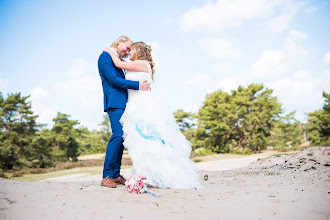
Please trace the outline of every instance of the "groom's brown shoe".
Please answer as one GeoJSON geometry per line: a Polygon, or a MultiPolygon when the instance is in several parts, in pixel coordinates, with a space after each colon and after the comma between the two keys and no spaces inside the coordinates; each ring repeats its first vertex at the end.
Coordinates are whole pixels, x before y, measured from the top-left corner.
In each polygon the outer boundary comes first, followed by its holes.
{"type": "Polygon", "coordinates": [[[109,178],[111,177],[106,177],[104,178],[103,178],[101,182],[101,186],[109,187],[112,188],[116,188],[117,186],[113,179],[109,178]]]}
{"type": "Polygon", "coordinates": [[[119,177],[114,179],[114,181],[113,179],[114,183],[118,183],[124,185],[125,185],[126,180],[123,176],[119,176],[119,177]]]}

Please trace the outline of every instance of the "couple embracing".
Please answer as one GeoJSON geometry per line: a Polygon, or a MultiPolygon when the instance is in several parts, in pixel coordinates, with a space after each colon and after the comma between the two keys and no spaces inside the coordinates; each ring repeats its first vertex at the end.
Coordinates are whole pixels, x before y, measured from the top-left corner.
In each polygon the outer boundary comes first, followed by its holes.
{"type": "Polygon", "coordinates": [[[162,108],[160,106],[152,96],[150,87],[154,79],[154,63],[151,54],[151,47],[143,42],[139,42],[133,43],[132,40],[125,36],[121,36],[108,48],[106,48],[100,56],[98,62],[99,73],[101,77],[104,96],[104,111],[108,113],[112,131],[112,135],[108,144],[104,164],[102,186],[115,188],[119,184],[125,184],[126,179],[120,174],[121,163],[124,147],[128,149],[129,155],[133,163],[133,174],[144,174],[147,180],[147,185],[160,188],[186,189],[193,188],[201,188],[198,178],[198,175],[194,164],[189,158],[191,150],[191,145],[182,134],[176,124],[173,116],[162,108]],[[129,56],[129,60],[126,62],[121,58],[129,56]]]}

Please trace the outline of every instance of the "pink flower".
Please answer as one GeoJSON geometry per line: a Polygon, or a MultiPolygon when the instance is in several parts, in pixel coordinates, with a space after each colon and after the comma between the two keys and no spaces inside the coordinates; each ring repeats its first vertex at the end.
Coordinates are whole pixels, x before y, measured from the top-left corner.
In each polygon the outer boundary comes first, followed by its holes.
{"type": "Polygon", "coordinates": [[[145,175],[141,174],[137,176],[139,177],[138,178],[143,180],[146,179],[145,175]]]}
{"type": "Polygon", "coordinates": [[[139,189],[134,187],[132,190],[132,193],[136,194],[139,193],[139,189]]]}
{"type": "Polygon", "coordinates": [[[129,184],[127,187],[127,191],[130,192],[132,191],[132,188],[129,184]]]}
{"type": "Polygon", "coordinates": [[[136,185],[137,183],[137,187],[138,186],[142,189],[144,187],[144,183],[140,180],[138,181],[137,181],[136,185]]]}

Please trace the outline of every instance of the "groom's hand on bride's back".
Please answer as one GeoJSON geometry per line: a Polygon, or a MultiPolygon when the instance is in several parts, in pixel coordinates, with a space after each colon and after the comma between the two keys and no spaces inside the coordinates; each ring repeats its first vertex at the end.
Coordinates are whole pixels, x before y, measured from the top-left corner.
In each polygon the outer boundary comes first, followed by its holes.
{"type": "Polygon", "coordinates": [[[139,90],[148,91],[150,90],[150,87],[151,83],[150,83],[146,80],[142,81],[140,81],[139,86],[139,90]]]}

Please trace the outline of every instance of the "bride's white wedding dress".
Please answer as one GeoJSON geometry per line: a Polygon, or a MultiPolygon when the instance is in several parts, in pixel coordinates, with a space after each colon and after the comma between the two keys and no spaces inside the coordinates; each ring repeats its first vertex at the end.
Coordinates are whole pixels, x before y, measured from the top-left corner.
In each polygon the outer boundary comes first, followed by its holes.
{"type": "MultiPolygon", "coordinates": [[[[175,122],[175,118],[170,113],[165,111],[153,98],[151,92],[147,91],[128,90],[128,99],[125,111],[120,120],[123,127],[124,146],[128,149],[130,157],[133,163],[133,173],[146,175],[147,183],[152,186],[162,188],[184,189],[193,188],[202,188],[199,182],[197,171],[194,164],[189,158],[191,150],[191,144],[180,131],[179,128],[175,122]]],[[[125,78],[128,80],[140,81],[145,79],[152,83],[151,74],[151,66],[146,62],[149,73],[141,72],[135,72],[127,71],[125,78]]]]}

